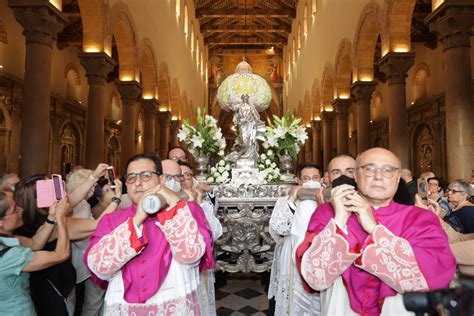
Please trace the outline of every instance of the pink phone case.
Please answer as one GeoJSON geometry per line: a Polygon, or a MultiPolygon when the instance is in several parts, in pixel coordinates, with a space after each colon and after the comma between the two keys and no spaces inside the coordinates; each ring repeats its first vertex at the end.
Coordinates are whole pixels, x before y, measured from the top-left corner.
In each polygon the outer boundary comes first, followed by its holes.
{"type": "Polygon", "coordinates": [[[53,174],[52,177],[58,177],[59,188],[57,193],[59,194],[58,199],[55,191],[54,180],[52,179],[38,180],[36,183],[37,207],[42,208],[50,207],[55,201],[62,198],[65,194],[64,187],[64,183],[60,175],[53,174]]]}
{"type": "Polygon", "coordinates": [[[50,207],[56,200],[54,188],[53,181],[52,179],[48,179],[46,180],[38,180],[36,183],[37,205],[37,207],[41,208],[50,207]]]}

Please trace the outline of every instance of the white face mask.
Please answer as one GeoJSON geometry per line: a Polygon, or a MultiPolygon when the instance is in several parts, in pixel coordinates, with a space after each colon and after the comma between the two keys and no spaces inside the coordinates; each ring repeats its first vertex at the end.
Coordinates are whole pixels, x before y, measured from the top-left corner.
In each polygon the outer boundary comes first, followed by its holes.
{"type": "Polygon", "coordinates": [[[310,181],[308,181],[304,183],[303,183],[302,187],[306,188],[315,189],[321,188],[321,183],[318,181],[308,180],[310,181]]]}
{"type": "Polygon", "coordinates": [[[174,192],[178,192],[181,191],[181,186],[180,182],[177,181],[173,178],[171,178],[165,181],[165,186],[169,189],[174,192]]]}

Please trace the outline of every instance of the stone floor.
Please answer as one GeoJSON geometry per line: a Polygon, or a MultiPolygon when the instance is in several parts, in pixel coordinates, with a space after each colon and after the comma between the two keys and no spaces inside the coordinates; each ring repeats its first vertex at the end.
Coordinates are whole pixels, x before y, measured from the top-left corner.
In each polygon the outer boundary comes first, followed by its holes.
{"type": "Polygon", "coordinates": [[[268,276],[267,274],[245,273],[228,273],[226,274],[216,274],[216,307],[218,316],[231,316],[254,315],[262,316],[267,314],[269,306],[269,302],[267,298],[266,287],[268,276]]]}

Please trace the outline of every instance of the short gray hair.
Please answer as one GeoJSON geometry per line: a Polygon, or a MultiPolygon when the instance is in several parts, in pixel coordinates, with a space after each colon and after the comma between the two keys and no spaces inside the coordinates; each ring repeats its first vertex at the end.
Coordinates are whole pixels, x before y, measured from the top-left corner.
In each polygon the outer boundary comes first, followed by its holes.
{"type": "Polygon", "coordinates": [[[11,174],[7,174],[3,176],[0,180],[0,185],[3,185],[11,178],[19,176],[15,173],[9,173],[11,174]]]}
{"type": "Polygon", "coordinates": [[[467,193],[468,197],[471,196],[472,196],[471,187],[469,183],[463,179],[455,179],[449,184],[453,184],[459,186],[461,190],[467,193]]]}

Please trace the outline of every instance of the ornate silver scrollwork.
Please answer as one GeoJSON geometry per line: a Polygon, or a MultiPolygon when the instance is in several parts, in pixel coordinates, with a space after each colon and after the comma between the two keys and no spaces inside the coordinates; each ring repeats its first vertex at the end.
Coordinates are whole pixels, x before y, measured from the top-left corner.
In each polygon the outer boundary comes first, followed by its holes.
{"type": "Polygon", "coordinates": [[[217,185],[212,187],[220,204],[217,215],[222,224],[224,233],[222,237],[216,241],[216,249],[218,254],[217,269],[229,272],[262,272],[267,271],[271,268],[274,248],[275,243],[268,232],[268,223],[276,200],[280,197],[287,186],[283,185],[252,185],[236,187],[229,185],[217,185]]]}

